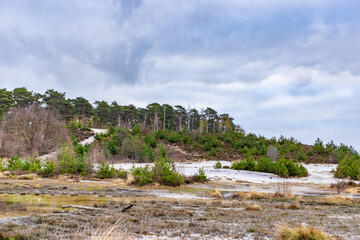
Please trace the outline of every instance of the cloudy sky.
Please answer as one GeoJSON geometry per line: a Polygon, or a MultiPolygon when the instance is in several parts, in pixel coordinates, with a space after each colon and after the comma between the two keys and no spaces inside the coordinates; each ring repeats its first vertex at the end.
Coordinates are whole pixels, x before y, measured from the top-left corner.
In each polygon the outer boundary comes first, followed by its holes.
{"type": "Polygon", "coordinates": [[[318,136],[326,142],[332,139],[337,143],[343,142],[360,150],[360,43],[360,2],[352,0],[187,0],[176,1],[160,0],[20,0],[14,1],[0,0],[0,88],[12,89],[16,87],[24,86],[36,92],[43,92],[52,88],[65,93],[71,98],[82,96],[92,101],[99,100],[116,101],[120,104],[134,104],[142,107],[152,102],[187,105],[198,108],[210,106],[221,112],[229,113],[246,131],[267,136],[293,136],[305,143],[313,143],[318,136]]]}

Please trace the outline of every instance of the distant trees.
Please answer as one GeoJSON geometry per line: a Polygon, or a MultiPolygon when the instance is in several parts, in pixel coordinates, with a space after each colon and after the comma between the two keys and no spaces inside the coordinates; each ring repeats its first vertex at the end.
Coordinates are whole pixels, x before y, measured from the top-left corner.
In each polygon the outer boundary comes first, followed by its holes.
{"type": "Polygon", "coordinates": [[[222,133],[238,129],[233,123],[233,119],[227,114],[220,114],[212,108],[208,107],[199,111],[189,105],[187,109],[180,105],[173,106],[169,104],[152,103],[143,108],[132,105],[121,105],[114,101],[111,104],[105,101],[96,101],[92,104],[87,99],[80,97],[73,99],[66,98],[66,93],[50,89],[43,94],[31,92],[24,87],[20,87],[10,91],[4,89],[0,89],[0,118],[12,108],[25,107],[36,104],[44,108],[58,112],[60,117],[67,121],[75,119],[83,121],[87,121],[89,126],[105,127],[110,125],[130,129],[136,124],[140,125],[142,129],[161,130],[168,130],[185,131],[200,130],[200,132],[218,132],[222,133]]]}

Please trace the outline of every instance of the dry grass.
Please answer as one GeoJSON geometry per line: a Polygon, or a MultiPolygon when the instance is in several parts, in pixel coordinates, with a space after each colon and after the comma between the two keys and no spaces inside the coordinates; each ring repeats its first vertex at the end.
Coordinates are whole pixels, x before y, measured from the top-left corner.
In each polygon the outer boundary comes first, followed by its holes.
{"type": "Polygon", "coordinates": [[[231,196],[235,199],[250,199],[254,200],[259,199],[270,199],[272,196],[273,195],[269,193],[259,192],[255,190],[251,190],[253,191],[247,193],[241,192],[236,193],[231,196]]]}
{"type": "Polygon", "coordinates": [[[330,204],[349,204],[353,202],[353,198],[351,197],[347,197],[340,195],[335,195],[333,196],[329,196],[322,198],[323,202],[330,204]]]}
{"type": "Polygon", "coordinates": [[[278,235],[277,239],[282,240],[329,240],[333,239],[328,235],[322,232],[322,231],[311,226],[310,227],[304,226],[303,225],[298,227],[290,227],[286,224],[280,224],[279,226],[278,235]]]}
{"type": "Polygon", "coordinates": [[[130,239],[131,237],[124,228],[124,218],[121,218],[111,225],[109,225],[109,222],[105,220],[104,222],[103,222],[94,230],[92,235],[90,239],[93,240],[115,240],[130,239]]]}
{"type": "Polygon", "coordinates": [[[245,210],[252,211],[260,211],[264,209],[260,206],[256,204],[254,205],[250,205],[245,207],[245,210]]]}
{"type": "Polygon", "coordinates": [[[219,190],[215,189],[214,191],[210,193],[211,196],[219,199],[222,198],[221,192],[219,190]]]}

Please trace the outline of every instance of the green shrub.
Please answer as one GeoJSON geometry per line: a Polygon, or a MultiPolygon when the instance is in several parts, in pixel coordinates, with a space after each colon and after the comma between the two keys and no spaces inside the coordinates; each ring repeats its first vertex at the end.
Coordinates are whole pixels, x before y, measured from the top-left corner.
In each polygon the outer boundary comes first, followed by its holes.
{"type": "Polygon", "coordinates": [[[163,130],[159,130],[155,132],[156,139],[165,139],[166,137],[165,131],[163,130]]]}
{"type": "Polygon", "coordinates": [[[256,163],[253,157],[251,156],[249,156],[244,159],[244,160],[236,162],[234,162],[231,166],[232,169],[239,170],[244,170],[253,171],[256,164],[256,163]]]}
{"type": "Polygon", "coordinates": [[[131,131],[132,136],[133,135],[137,135],[140,136],[141,134],[141,128],[139,124],[137,122],[136,126],[135,124],[131,131]]]}
{"type": "Polygon", "coordinates": [[[182,141],[182,133],[180,132],[171,132],[168,136],[168,141],[172,143],[177,143],[182,141]]]}
{"type": "Polygon", "coordinates": [[[148,165],[144,166],[146,167],[137,167],[133,166],[130,171],[132,175],[134,178],[134,183],[141,186],[148,184],[153,183],[153,172],[150,170],[148,165]]]}
{"type": "Polygon", "coordinates": [[[182,140],[183,143],[190,144],[191,142],[191,138],[188,134],[184,134],[182,140]]]}
{"type": "Polygon", "coordinates": [[[304,151],[302,150],[301,150],[297,153],[296,158],[297,161],[302,161],[306,160],[307,157],[304,151]]]}
{"type": "Polygon", "coordinates": [[[314,145],[313,146],[314,150],[319,154],[321,154],[325,153],[325,148],[323,144],[323,140],[322,142],[318,137],[317,140],[316,140],[314,145]]]}
{"type": "Polygon", "coordinates": [[[257,171],[262,172],[273,173],[278,175],[282,177],[293,177],[297,176],[299,177],[303,177],[308,175],[307,169],[304,166],[297,162],[294,162],[290,159],[280,158],[277,162],[273,162],[270,158],[264,156],[258,159],[256,163],[252,156],[248,156],[245,160],[233,163],[231,167],[232,169],[239,170],[257,171]]]}
{"type": "Polygon", "coordinates": [[[146,161],[153,162],[155,159],[156,155],[154,150],[148,145],[146,145],[144,149],[141,153],[141,158],[146,161]]]}
{"type": "Polygon", "coordinates": [[[85,156],[77,156],[73,146],[71,145],[69,146],[63,146],[59,151],[57,158],[59,162],[59,170],[63,173],[71,173],[69,174],[79,173],[83,175],[87,173],[92,172],[93,168],[93,167],[89,159],[85,156]]]}
{"type": "Polygon", "coordinates": [[[260,172],[275,173],[276,171],[276,163],[272,161],[273,160],[268,157],[265,157],[265,156],[258,159],[256,164],[254,168],[254,170],[260,172]]]}
{"type": "Polygon", "coordinates": [[[147,133],[144,138],[145,145],[146,144],[150,146],[150,147],[155,148],[157,145],[157,141],[155,136],[151,133],[147,133]]]}
{"type": "Polygon", "coordinates": [[[55,165],[53,160],[49,160],[48,157],[43,165],[43,167],[40,172],[42,172],[44,174],[50,174],[56,172],[56,165],[55,165]]]}
{"type": "Polygon", "coordinates": [[[197,175],[200,182],[206,182],[207,180],[207,175],[206,177],[205,172],[203,168],[199,168],[198,171],[199,172],[195,175],[197,175]]]}
{"type": "Polygon", "coordinates": [[[312,149],[309,149],[306,154],[309,156],[314,156],[314,153],[312,149]]]}
{"type": "Polygon", "coordinates": [[[103,161],[99,167],[97,174],[100,179],[110,178],[114,178],[118,176],[116,169],[112,165],[111,168],[107,161],[103,161]]]}
{"type": "Polygon", "coordinates": [[[7,169],[12,170],[21,170],[22,166],[22,162],[21,159],[17,156],[13,156],[9,161],[8,159],[7,168],[7,169]]]}
{"type": "Polygon", "coordinates": [[[128,172],[122,168],[119,168],[117,176],[119,177],[117,178],[126,179],[127,177],[128,172]]]}
{"type": "Polygon", "coordinates": [[[215,149],[213,148],[212,148],[209,153],[209,156],[216,157],[217,155],[217,153],[215,149]]]}
{"type": "Polygon", "coordinates": [[[158,157],[166,157],[168,153],[167,150],[163,144],[160,144],[157,149],[158,155],[157,153],[158,157]]]}
{"type": "Polygon", "coordinates": [[[213,165],[214,169],[221,169],[222,167],[222,165],[220,161],[219,160],[213,165]]]}
{"type": "Polygon", "coordinates": [[[340,178],[349,177],[354,180],[360,180],[360,158],[358,155],[355,155],[351,156],[347,156],[342,159],[339,163],[335,172],[334,171],[334,175],[336,178],[340,178]]]}
{"type": "Polygon", "coordinates": [[[39,172],[42,168],[43,166],[41,160],[36,158],[31,158],[27,157],[22,163],[21,166],[21,170],[32,172],[39,172]]]}
{"type": "Polygon", "coordinates": [[[154,162],[153,172],[154,180],[159,183],[164,185],[173,186],[178,186],[184,183],[184,177],[175,171],[175,166],[170,158],[164,157],[166,158],[160,157],[154,162]]]}

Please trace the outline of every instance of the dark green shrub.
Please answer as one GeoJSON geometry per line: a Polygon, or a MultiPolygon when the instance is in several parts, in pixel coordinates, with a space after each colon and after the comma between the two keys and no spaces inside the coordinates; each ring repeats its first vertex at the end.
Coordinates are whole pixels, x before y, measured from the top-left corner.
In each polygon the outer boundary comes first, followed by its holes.
{"type": "Polygon", "coordinates": [[[182,140],[183,143],[190,144],[191,142],[191,138],[188,134],[184,134],[182,140]]]}
{"type": "Polygon", "coordinates": [[[236,162],[234,162],[231,166],[232,169],[239,170],[244,170],[253,171],[256,164],[256,163],[253,157],[251,156],[249,156],[244,159],[244,160],[236,162]]]}
{"type": "Polygon", "coordinates": [[[206,182],[207,180],[207,176],[206,176],[203,168],[199,168],[198,171],[198,173],[196,174],[200,182],[206,182]]]}
{"type": "Polygon", "coordinates": [[[175,166],[170,158],[165,158],[159,157],[154,163],[153,171],[154,181],[164,185],[173,186],[178,186],[184,183],[184,177],[175,171],[175,166]]]}
{"type": "Polygon", "coordinates": [[[157,139],[165,139],[166,137],[165,131],[163,130],[159,130],[155,132],[155,135],[157,139]]]}
{"type": "Polygon", "coordinates": [[[141,134],[141,128],[139,124],[138,124],[134,125],[134,126],[131,131],[132,136],[133,135],[137,135],[140,136],[141,134]]]}
{"type": "Polygon", "coordinates": [[[297,153],[296,158],[297,161],[302,161],[306,160],[307,157],[304,151],[302,150],[301,150],[297,153]]]}
{"type": "Polygon", "coordinates": [[[42,163],[40,159],[32,158],[27,157],[22,163],[21,166],[21,170],[23,170],[31,172],[39,172],[42,168],[42,163]]]}
{"type": "Polygon", "coordinates": [[[154,150],[148,145],[146,145],[144,149],[141,153],[141,158],[146,161],[151,162],[153,162],[155,159],[156,155],[154,150]]]}
{"type": "Polygon", "coordinates": [[[7,168],[7,169],[12,170],[21,170],[22,166],[22,162],[21,159],[17,156],[13,156],[9,161],[8,159],[7,168]]]}
{"type": "Polygon", "coordinates": [[[145,144],[146,144],[152,147],[153,148],[155,148],[157,145],[157,141],[155,136],[151,133],[147,133],[144,138],[144,140],[145,144]]]}
{"type": "Polygon", "coordinates": [[[209,152],[209,156],[216,157],[217,155],[217,153],[215,149],[213,147],[209,152]]]}
{"type": "Polygon", "coordinates": [[[314,156],[314,153],[312,149],[309,149],[306,154],[309,156],[314,156]]]}
{"type": "Polygon", "coordinates": [[[99,167],[97,174],[100,179],[111,178],[116,178],[118,174],[115,168],[114,167],[109,165],[108,162],[104,161],[103,161],[99,167]]]}
{"type": "Polygon", "coordinates": [[[356,155],[352,155],[354,156],[347,156],[342,159],[339,163],[335,172],[334,171],[334,175],[336,178],[340,178],[349,177],[354,180],[360,180],[360,157],[356,155]]]}
{"type": "Polygon", "coordinates": [[[254,168],[255,171],[271,173],[275,173],[276,171],[276,163],[272,161],[273,160],[267,157],[262,157],[258,159],[256,164],[254,168]]]}
{"type": "Polygon", "coordinates": [[[163,144],[160,144],[157,149],[158,155],[157,153],[158,157],[166,157],[168,153],[167,150],[163,144]]]}
{"type": "Polygon", "coordinates": [[[209,142],[205,142],[204,146],[204,150],[206,151],[210,151],[212,148],[212,144],[209,142]]]}
{"type": "Polygon", "coordinates": [[[2,159],[0,159],[0,171],[1,173],[4,169],[4,165],[2,161],[2,159]]]}
{"type": "Polygon", "coordinates": [[[168,141],[172,143],[177,143],[182,141],[182,133],[180,132],[171,132],[168,136],[168,141]]]}
{"type": "Polygon", "coordinates": [[[220,161],[219,160],[213,165],[214,169],[221,169],[222,167],[222,165],[220,161]]]}
{"type": "Polygon", "coordinates": [[[92,172],[93,167],[89,159],[89,158],[82,156],[77,156],[73,146],[71,145],[69,146],[63,146],[59,151],[57,158],[59,162],[59,170],[63,173],[71,173],[69,174],[79,173],[83,175],[87,173],[92,172]]]}
{"type": "Polygon", "coordinates": [[[321,154],[325,153],[325,148],[323,144],[323,140],[322,142],[318,137],[317,140],[316,140],[314,145],[313,146],[314,150],[319,154],[321,154]]]}
{"type": "Polygon", "coordinates": [[[125,170],[121,168],[119,168],[117,176],[119,177],[117,178],[126,179],[127,177],[128,172],[125,170]]]}
{"type": "Polygon", "coordinates": [[[153,172],[150,170],[148,165],[144,166],[146,167],[137,167],[133,166],[130,171],[132,175],[134,178],[134,183],[141,186],[148,184],[153,183],[153,172]]]}

